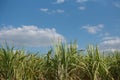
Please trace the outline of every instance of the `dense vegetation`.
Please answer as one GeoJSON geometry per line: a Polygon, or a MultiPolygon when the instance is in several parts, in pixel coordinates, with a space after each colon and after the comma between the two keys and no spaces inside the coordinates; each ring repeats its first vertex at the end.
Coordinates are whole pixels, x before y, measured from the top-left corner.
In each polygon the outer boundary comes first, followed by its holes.
{"type": "Polygon", "coordinates": [[[111,55],[105,55],[105,52],[104,54],[99,52],[99,50],[97,47],[89,46],[84,52],[82,51],[77,50],[77,47],[75,43],[73,43],[68,47],[67,45],[63,44],[59,44],[50,50],[49,50],[47,54],[43,56],[41,56],[38,54],[36,55],[35,53],[33,54],[26,53],[24,50],[18,50],[14,51],[14,49],[7,46],[5,47],[0,47],[0,80],[120,80],[120,52],[116,51],[110,54],[113,54],[111,55]]]}

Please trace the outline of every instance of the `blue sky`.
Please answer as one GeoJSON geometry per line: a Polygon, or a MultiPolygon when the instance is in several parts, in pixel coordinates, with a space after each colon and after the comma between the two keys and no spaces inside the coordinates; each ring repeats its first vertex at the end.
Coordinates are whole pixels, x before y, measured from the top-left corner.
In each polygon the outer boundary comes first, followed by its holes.
{"type": "Polygon", "coordinates": [[[117,49],[120,50],[120,0],[0,0],[0,44],[1,44],[6,40],[8,43],[13,44],[17,46],[23,46],[29,49],[32,49],[36,47],[35,51],[39,48],[47,47],[54,43],[58,42],[58,38],[64,42],[68,42],[72,41],[77,40],[78,45],[78,49],[85,48],[90,44],[94,44],[99,46],[101,50],[113,50],[117,49]]]}

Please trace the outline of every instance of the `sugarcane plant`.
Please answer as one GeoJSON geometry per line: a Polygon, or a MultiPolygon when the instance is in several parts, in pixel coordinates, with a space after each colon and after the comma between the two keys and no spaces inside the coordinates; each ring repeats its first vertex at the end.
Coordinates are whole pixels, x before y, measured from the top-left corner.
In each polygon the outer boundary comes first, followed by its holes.
{"type": "Polygon", "coordinates": [[[22,49],[23,50],[17,50],[13,47],[8,46],[8,45],[0,47],[0,80],[120,80],[120,52],[118,51],[110,52],[109,54],[105,52],[101,52],[97,46],[89,45],[84,51],[82,50],[78,50],[76,42],[70,43],[69,45],[66,43],[59,42],[59,43],[50,48],[50,49],[46,54],[42,55],[39,55],[42,53],[29,53],[22,49]]]}

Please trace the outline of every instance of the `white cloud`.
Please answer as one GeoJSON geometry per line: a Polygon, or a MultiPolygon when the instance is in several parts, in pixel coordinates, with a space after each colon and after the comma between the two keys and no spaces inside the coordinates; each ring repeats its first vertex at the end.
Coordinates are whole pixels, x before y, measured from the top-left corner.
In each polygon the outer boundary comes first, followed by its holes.
{"type": "Polygon", "coordinates": [[[64,13],[64,10],[60,9],[50,10],[47,8],[41,8],[40,11],[48,14],[57,14],[58,13],[59,14],[64,13]]]}
{"type": "Polygon", "coordinates": [[[83,3],[89,1],[87,0],[76,0],[77,3],[83,3]]]}
{"type": "Polygon", "coordinates": [[[49,14],[60,14],[64,13],[64,10],[60,9],[54,9],[56,10],[52,10],[47,13],[49,14]]]}
{"type": "Polygon", "coordinates": [[[57,0],[56,2],[57,4],[64,3],[64,0],[57,0]]]}
{"type": "Polygon", "coordinates": [[[94,26],[87,25],[82,27],[82,28],[87,30],[89,33],[94,34],[95,34],[103,29],[104,25],[103,24],[99,24],[94,26]]]}
{"type": "Polygon", "coordinates": [[[83,6],[78,7],[79,10],[83,10],[87,9],[83,6]]]}
{"type": "Polygon", "coordinates": [[[102,51],[111,51],[120,50],[120,37],[104,37],[102,40],[102,41],[99,46],[102,51]]]}
{"type": "Polygon", "coordinates": [[[46,28],[39,28],[36,26],[21,26],[23,27],[14,28],[10,27],[12,28],[6,28],[8,27],[0,29],[0,44],[2,44],[5,40],[9,43],[11,44],[13,43],[15,45],[20,46],[24,46],[39,47],[37,46],[43,47],[52,45],[53,43],[57,43],[59,39],[60,40],[64,42],[65,40],[64,36],[60,35],[62,34],[57,33],[55,29],[53,27],[52,29],[46,28]]]}
{"type": "Polygon", "coordinates": [[[64,10],[58,9],[55,11],[58,13],[64,13],[64,10]]]}
{"type": "Polygon", "coordinates": [[[49,11],[48,10],[48,8],[41,8],[40,11],[45,12],[49,11]]]}

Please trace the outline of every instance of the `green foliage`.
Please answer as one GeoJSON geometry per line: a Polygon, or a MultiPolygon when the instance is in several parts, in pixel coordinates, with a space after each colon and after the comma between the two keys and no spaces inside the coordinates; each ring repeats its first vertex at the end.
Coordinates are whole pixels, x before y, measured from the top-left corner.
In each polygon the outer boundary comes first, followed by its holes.
{"type": "Polygon", "coordinates": [[[80,51],[77,49],[77,45],[75,41],[73,44],[72,42],[69,46],[66,44],[60,43],[53,48],[49,50],[47,54],[43,56],[38,55],[34,53],[34,54],[25,53],[25,51],[23,50],[14,50],[13,46],[12,48],[11,48],[6,45],[6,47],[1,47],[0,50],[0,80],[120,80],[120,52],[116,51],[111,55],[102,55],[99,50],[98,47],[90,46],[86,49],[84,53],[82,52],[84,51],[80,51]],[[83,54],[85,53],[86,55],[83,54]]]}

